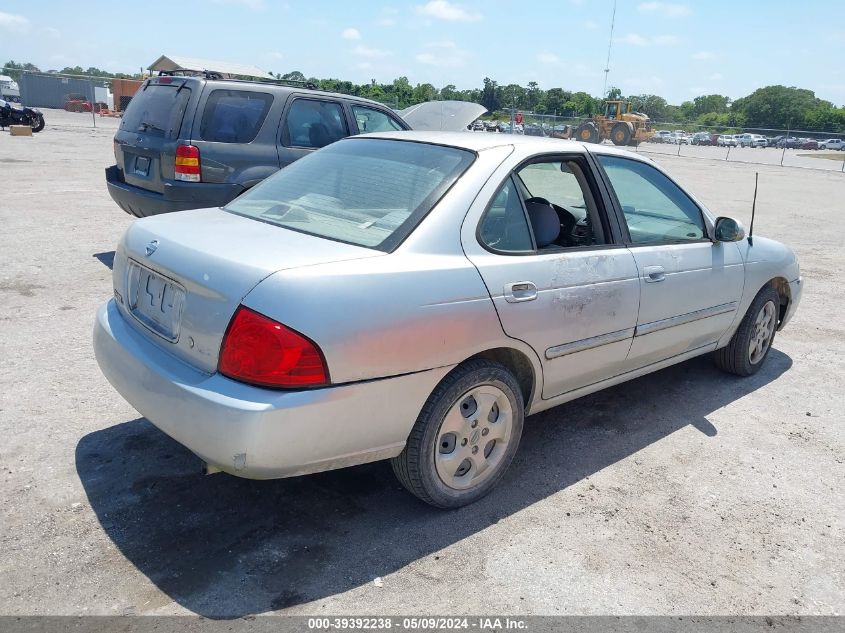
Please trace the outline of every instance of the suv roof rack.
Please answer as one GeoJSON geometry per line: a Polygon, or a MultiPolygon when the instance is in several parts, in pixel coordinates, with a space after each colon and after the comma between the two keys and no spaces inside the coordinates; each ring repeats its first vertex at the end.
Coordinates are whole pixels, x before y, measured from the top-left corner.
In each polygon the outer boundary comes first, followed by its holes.
{"type": "Polygon", "coordinates": [[[205,79],[252,83],[268,83],[280,85],[288,85],[298,87],[303,87],[310,90],[315,90],[319,87],[312,82],[296,80],[284,79],[257,78],[251,79],[238,79],[228,78],[218,71],[206,70],[199,71],[183,69],[175,70],[160,70],[157,76],[203,76],[205,79]]]}

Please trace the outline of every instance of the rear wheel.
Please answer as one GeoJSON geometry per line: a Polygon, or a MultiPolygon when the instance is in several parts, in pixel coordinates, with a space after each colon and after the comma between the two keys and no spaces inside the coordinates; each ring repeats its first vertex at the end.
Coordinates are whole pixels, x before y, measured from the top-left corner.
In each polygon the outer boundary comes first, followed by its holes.
{"type": "Polygon", "coordinates": [[[402,453],[391,461],[394,472],[405,488],[425,502],[440,508],[455,508],[474,502],[488,493],[500,479],[510,464],[517,449],[523,426],[524,410],[521,392],[515,379],[502,365],[486,360],[473,360],[465,363],[451,372],[432,393],[417,419],[402,453]]]}
{"type": "Polygon", "coordinates": [[[629,127],[625,123],[619,122],[614,125],[611,131],[611,139],[614,144],[618,146],[627,146],[631,139],[631,132],[629,127]]]}
{"type": "Polygon", "coordinates": [[[598,143],[599,141],[599,133],[597,128],[593,122],[584,122],[575,130],[575,138],[581,142],[598,143]]]}
{"type": "Polygon", "coordinates": [[[756,296],[728,345],[714,353],[714,359],[718,367],[727,372],[742,376],[750,376],[759,370],[768,354],[774,339],[778,322],[780,297],[776,290],[770,286],[766,286],[756,296]]]}

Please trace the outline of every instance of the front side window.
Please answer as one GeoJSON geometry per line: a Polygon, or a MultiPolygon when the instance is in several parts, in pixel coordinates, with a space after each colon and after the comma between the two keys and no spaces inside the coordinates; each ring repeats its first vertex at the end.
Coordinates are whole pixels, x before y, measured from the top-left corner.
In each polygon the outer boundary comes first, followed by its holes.
{"type": "Polygon", "coordinates": [[[285,124],[286,137],[285,142],[287,146],[310,148],[320,148],[335,142],[349,135],[341,105],[336,102],[322,101],[310,99],[296,99],[292,104],[288,112],[285,124]]]}
{"type": "Polygon", "coordinates": [[[449,147],[397,140],[349,138],[300,159],[253,187],[225,207],[227,211],[308,234],[389,252],[411,233],[473,161],[475,156],[472,152],[449,147]]]}
{"type": "Polygon", "coordinates": [[[599,155],[598,158],[605,170],[622,208],[632,244],[693,241],[702,240],[706,234],[701,210],[679,187],[657,169],[643,162],[609,155],[599,155]]]}
{"type": "Polygon", "coordinates": [[[255,139],[265,119],[273,101],[272,94],[244,91],[219,89],[212,91],[207,99],[200,126],[200,138],[205,141],[228,143],[249,143],[255,139]]]}
{"type": "Polygon", "coordinates": [[[402,126],[396,121],[383,112],[375,109],[363,106],[352,105],[352,110],[360,133],[381,132],[396,131],[403,130],[402,126]]]}

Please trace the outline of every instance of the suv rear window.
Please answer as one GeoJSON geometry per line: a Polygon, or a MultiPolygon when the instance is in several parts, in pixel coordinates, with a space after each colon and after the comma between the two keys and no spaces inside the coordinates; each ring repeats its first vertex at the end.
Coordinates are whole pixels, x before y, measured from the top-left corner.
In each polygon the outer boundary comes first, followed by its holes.
{"type": "Polygon", "coordinates": [[[396,140],[351,138],[340,141],[297,161],[250,189],[225,207],[227,211],[308,234],[389,252],[406,238],[475,159],[473,152],[451,147],[396,140]]]}
{"type": "Polygon", "coordinates": [[[123,115],[120,125],[121,130],[132,132],[142,132],[149,135],[172,139],[178,137],[185,110],[191,94],[191,90],[178,84],[149,84],[136,93],[123,115]]]}
{"type": "Polygon", "coordinates": [[[255,139],[273,102],[273,96],[268,93],[219,89],[211,92],[206,102],[200,126],[200,136],[202,140],[213,142],[232,143],[249,143],[255,139]]]}

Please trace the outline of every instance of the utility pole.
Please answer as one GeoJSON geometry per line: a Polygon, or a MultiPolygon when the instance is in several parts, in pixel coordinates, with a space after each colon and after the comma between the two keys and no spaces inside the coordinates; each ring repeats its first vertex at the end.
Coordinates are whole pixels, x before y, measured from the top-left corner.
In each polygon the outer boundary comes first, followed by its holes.
{"type": "Polygon", "coordinates": [[[607,59],[604,71],[605,76],[604,79],[604,84],[601,97],[606,98],[607,92],[608,77],[610,70],[610,60],[612,47],[614,27],[615,25],[616,0],[614,0],[610,32],[607,59]]]}

